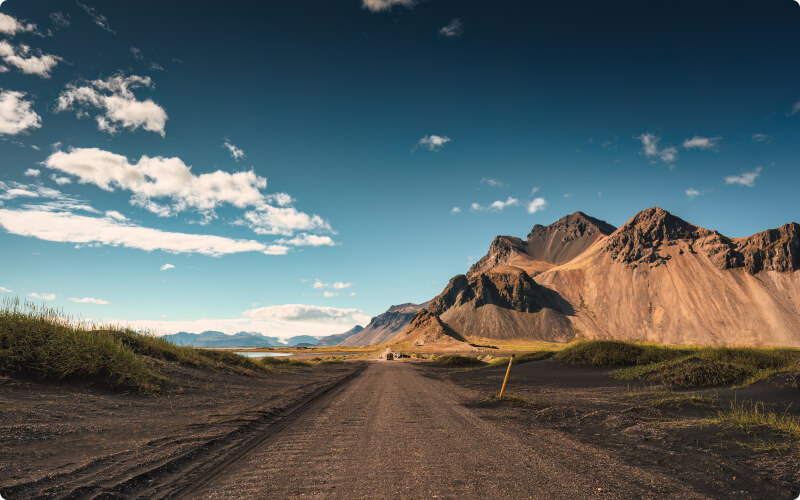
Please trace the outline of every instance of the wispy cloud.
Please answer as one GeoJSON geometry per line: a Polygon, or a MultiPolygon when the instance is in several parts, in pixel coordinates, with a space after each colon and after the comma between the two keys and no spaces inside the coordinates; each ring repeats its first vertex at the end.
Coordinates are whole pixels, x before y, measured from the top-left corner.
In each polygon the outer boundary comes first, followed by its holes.
{"type": "Polygon", "coordinates": [[[349,288],[353,286],[353,283],[349,282],[336,282],[332,284],[333,288],[337,290],[341,290],[349,288]]]}
{"type": "Polygon", "coordinates": [[[4,40],[0,42],[0,58],[7,64],[17,68],[26,74],[31,74],[39,76],[43,78],[50,78],[52,69],[63,59],[61,57],[50,54],[42,54],[41,51],[31,49],[28,45],[22,44],[15,46],[4,40]]]}
{"type": "Polygon", "coordinates": [[[736,184],[751,188],[755,186],[755,180],[759,177],[762,170],[760,166],[750,172],[746,172],[738,175],[731,175],[725,177],[725,184],[736,184]]]}
{"type": "Polygon", "coordinates": [[[450,210],[451,215],[457,214],[462,212],[462,210],[460,207],[456,206],[455,206],[450,210]]]}
{"type": "Polygon", "coordinates": [[[256,319],[265,319],[286,322],[314,322],[321,321],[334,324],[349,323],[358,323],[370,320],[370,318],[357,309],[344,309],[329,307],[299,304],[288,304],[284,305],[276,305],[257,308],[248,310],[243,313],[244,316],[256,319]]]}
{"type": "Polygon", "coordinates": [[[705,193],[703,192],[693,188],[689,188],[685,190],[685,195],[691,200],[703,195],[705,193]]]}
{"type": "Polygon", "coordinates": [[[689,139],[684,140],[682,145],[684,149],[699,149],[703,150],[712,149],[716,150],[719,146],[719,143],[722,139],[722,137],[709,137],[695,136],[689,139]]]}
{"type": "Polygon", "coordinates": [[[7,288],[2,286],[0,286],[0,292],[5,293],[13,293],[13,290],[7,288]]]}
{"type": "Polygon", "coordinates": [[[498,180],[490,177],[482,177],[480,181],[481,184],[485,184],[489,186],[494,187],[502,188],[506,187],[506,184],[501,181],[498,180]]]}
{"type": "Polygon", "coordinates": [[[481,212],[502,212],[506,208],[512,206],[519,206],[519,200],[512,197],[508,197],[506,201],[500,200],[495,201],[487,206],[483,206],[476,202],[472,203],[470,208],[474,211],[481,212]]]}
{"type": "Polygon", "coordinates": [[[256,234],[265,235],[277,235],[290,236],[299,231],[332,231],[330,224],[318,215],[313,215],[302,212],[293,207],[276,207],[269,205],[261,205],[255,209],[245,212],[244,217],[239,223],[250,227],[256,234]]]}
{"type": "Polygon", "coordinates": [[[545,209],[547,207],[547,203],[545,199],[541,197],[537,197],[530,201],[527,207],[528,214],[533,214],[545,209]]]}
{"type": "Polygon", "coordinates": [[[118,221],[111,218],[86,216],[68,212],[51,211],[33,206],[26,209],[0,209],[0,226],[10,233],[22,236],[33,237],[47,241],[72,243],[81,246],[105,245],[110,246],[120,246],[148,251],[160,250],[171,253],[194,253],[211,256],[219,256],[247,252],[258,252],[269,255],[282,255],[287,253],[289,248],[282,245],[267,245],[256,241],[234,239],[212,235],[169,232],[118,221]]]}
{"type": "Polygon", "coordinates": [[[323,296],[327,298],[330,298],[338,295],[339,294],[334,292],[327,290],[323,292],[323,296]]]}
{"type": "Polygon", "coordinates": [[[102,112],[95,117],[99,130],[112,134],[118,133],[120,127],[133,131],[139,128],[165,136],[165,125],[168,118],[166,111],[151,99],[137,100],[133,90],[140,88],[153,88],[151,77],[134,75],[126,76],[119,74],[103,80],[95,80],[78,84],[68,84],[58,97],[56,112],[74,110],[79,117],[88,114],[86,108],[95,108],[102,112]]]}
{"type": "Polygon", "coordinates": [[[241,149],[232,144],[229,140],[226,139],[223,146],[229,151],[231,155],[237,162],[241,159],[245,158],[245,152],[241,149]]]}
{"type": "Polygon", "coordinates": [[[445,37],[452,38],[461,36],[463,33],[463,24],[459,18],[455,18],[446,25],[439,30],[439,34],[445,37]]]}
{"type": "Polygon", "coordinates": [[[55,294],[47,293],[41,293],[33,292],[29,294],[29,296],[36,299],[48,301],[52,301],[56,299],[56,295],[55,294]]]}
{"type": "Polygon", "coordinates": [[[414,6],[416,0],[362,0],[362,7],[373,12],[380,12],[390,10],[394,5],[410,8],[414,6]]]}
{"type": "Polygon", "coordinates": [[[800,101],[797,101],[793,106],[789,114],[792,115],[797,114],[799,111],[800,113],[800,101]]]}
{"type": "Polygon", "coordinates": [[[41,118],[32,108],[33,102],[25,98],[26,94],[23,92],[6,90],[0,89],[0,135],[15,135],[33,129],[41,128],[41,118]]]}
{"type": "Polygon", "coordinates": [[[300,246],[310,246],[314,247],[323,246],[335,246],[336,244],[332,238],[328,236],[324,236],[302,233],[290,239],[283,238],[283,239],[276,240],[276,243],[285,245],[289,245],[297,247],[300,246]]]}
{"type": "Polygon", "coordinates": [[[116,32],[111,28],[106,16],[101,14],[94,8],[84,4],[80,2],[76,2],[79,7],[81,7],[97,26],[110,33],[115,34],[116,32]]]}
{"type": "Polygon", "coordinates": [[[449,137],[436,135],[426,135],[418,141],[417,145],[415,146],[414,150],[421,147],[435,152],[440,150],[446,143],[451,142],[451,140],[449,137]]]}
{"type": "Polygon", "coordinates": [[[133,56],[136,60],[142,60],[143,58],[142,50],[137,47],[130,47],[130,51],[133,56]]]}
{"type": "Polygon", "coordinates": [[[69,298],[68,300],[76,303],[91,304],[102,305],[106,305],[110,303],[105,300],[88,297],[85,298],[69,298]]]}
{"type": "Polygon", "coordinates": [[[160,267],[160,270],[163,271],[174,269],[175,269],[175,266],[171,264],[167,263],[166,263],[160,267]]]}
{"type": "Polygon", "coordinates": [[[754,142],[765,143],[771,142],[772,138],[772,137],[766,134],[758,133],[756,133],[751,136],[751,138],[754,142]]]}
{"type": "Polygon", "coordinates": [[[51,21],[56,27],[61,28],[65,28],[70,26],[71,22],[69,16],[59,11],[51,13],[49,17],[51,21]]]}
{"type": "Polygon", "coordinates": [[[34,177],[38,177],[41,173],[41,171],[37,169],[30,168],[25,170],[24,174],[25,176],[34,177]]]}
{"type": "Polygon", "coordinates": [[[660,159],[663,163],[672,164],[677,158],[677,148],[670,146],[660,149],[659,149],[658,145],[661,139],[653,134],[647,133],[638,137],[642,144],[643,148],[643,152],[646,157],[653,159],[660,159]]]}

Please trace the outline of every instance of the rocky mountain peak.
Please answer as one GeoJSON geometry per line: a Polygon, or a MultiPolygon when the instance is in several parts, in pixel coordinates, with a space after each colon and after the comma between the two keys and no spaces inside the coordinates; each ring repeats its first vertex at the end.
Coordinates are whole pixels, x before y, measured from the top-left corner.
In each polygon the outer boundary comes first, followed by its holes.
{"type": "Polygon", "coordinates": [[[587,215],[579,211],[566,216],[548,226],[544,226],[539,224],[535,225],[527,237],[528,242],[537,238],[544,237],[549,233],[558,231],[563,233],[563,240],[568,241],[584,236],[599,234],[608,235],[614,232],[616,228],[606,222],[587,215]]]}

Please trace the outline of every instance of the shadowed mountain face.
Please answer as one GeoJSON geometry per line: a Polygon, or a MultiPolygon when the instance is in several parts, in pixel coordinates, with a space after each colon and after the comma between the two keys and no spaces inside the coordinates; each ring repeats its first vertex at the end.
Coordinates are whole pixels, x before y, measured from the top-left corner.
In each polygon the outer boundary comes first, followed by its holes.
{"type": "Polygon", "coordinates": [[[337,345],[350,346],[358,346],[375,345],[384,343],[405,329],[414,315],[427,304],[420,304],[406,303],[392,306],[384,313],[372,318],[367,327],[355,334],[345,339],[337,345]]]}
{"type": "Polygon", "coordinates": [[[198,347],[259,347],[292,346],[303,344],[313,345],[319,338],[305,335],[296,336],[286,339],[281,339],[277,337],[270,337],[254,332],[240,332],[231,335],[215,331],[206,331],[199,334],[182,332],[162,336],[162,338],[178,345],[184,345],[198,347]]]}
{"type": "Polygon", "coordinates": [[[346,332],[340,334],[336,334],[324,337],[317,342],[315,346],[319,347],[334,346],[340,345],[343,341],[352,336],[362,331],[365,328],[357,324],[356,326],[346,332]]]}
{"type": "Polygon", "coordinates": [[[642,211],[618,229],[579,212],[566,217],[549,226],[535,226],[525,240],[508,236],[497,236],[486,255],[465,275],[454,277],[443,292],[416,316],[407,330],[391,341],[419,344],[437,337],[423,334],[432,329],[461,340],[512,339],[567,341],[577,338],[612,338],[682,344],[731,345],[800,345],[800,225],[793,223],[744,238],[731,238],[691,224],[657,207],[642,211]]]}

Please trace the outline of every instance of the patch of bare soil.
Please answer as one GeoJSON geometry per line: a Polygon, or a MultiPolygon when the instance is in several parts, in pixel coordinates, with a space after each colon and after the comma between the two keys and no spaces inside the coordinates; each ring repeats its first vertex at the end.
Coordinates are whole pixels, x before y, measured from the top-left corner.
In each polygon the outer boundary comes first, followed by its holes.
{"type": "Polygon", "coordinates": [[[0,378],[0,494],[5,498],[130,497],[153,482],[163,482],[166,476],[180,474],[252,439],[273,423],[281,420],[289,410],[346,378],[361,368],[361,363],[340,363],[287,369],[281,372],[252,376],[230,375],[167,363],[163,370],[179,388],[158,397],[116,392],[83,383],[52,383],[0,378]]]}
{"type": "Polygon", "coordinates": [[[507,392],[513,399],[499,401],[494,397],[499,391],[506,367],[465,370],[428,364],[429,376],[445,378],[482,396],[469,404],[482,418],[519,429],[520,435],[529,434],[537,427],[558,430],[573,438],[610,450],[628,464],[673,476],[712,498],[725,498],[743,494],[749,498],[796,499],[800,493],[800,450],[795,446],[788,447],[786,437],[763,429],[753,432],[710,423],[710,419],[734,405],[749,401],[763,401],[766,407],[800,417],[800,392],[794,380],[779,378],[740,389],[724,388],[674,392],[661,387],[638,385],[617,381],[607,376],[608,369],[567,366],[553,360],[546,360],[513,366],[507,392]]]}

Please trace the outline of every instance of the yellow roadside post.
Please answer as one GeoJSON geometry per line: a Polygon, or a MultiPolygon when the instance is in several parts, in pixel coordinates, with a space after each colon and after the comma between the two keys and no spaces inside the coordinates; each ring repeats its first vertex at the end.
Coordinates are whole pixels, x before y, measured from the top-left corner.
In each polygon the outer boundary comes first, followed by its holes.
{"type": "Polygon", "coordinates": [[[512,354],[509,360],[509,364],[508,365],[507,370],[503,383],[499,396],[499,399],[502,399],[506,386],[510,373],[511,366],[514,358],[515,356],[516,355],[512,354]]]}

